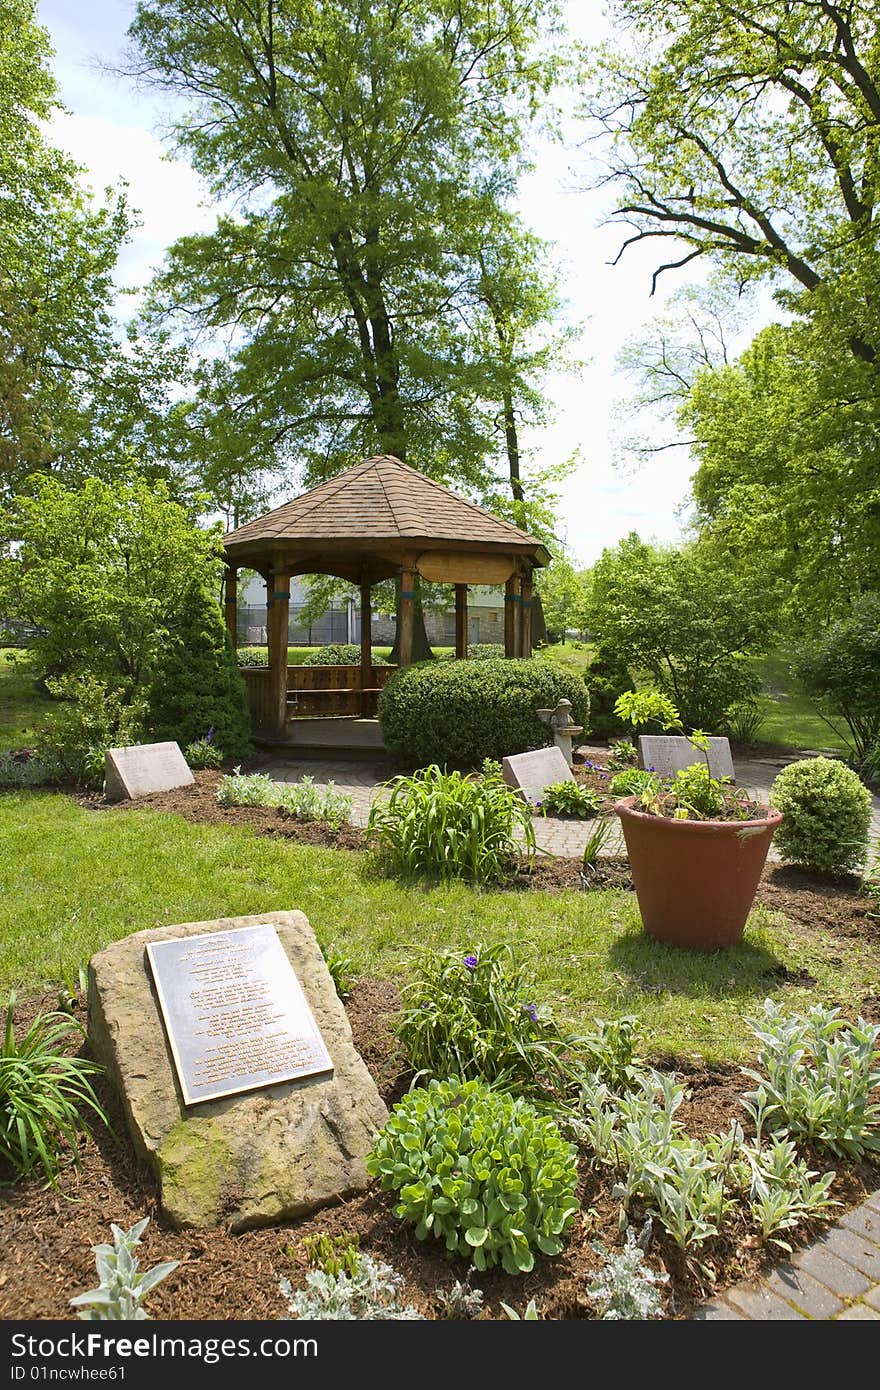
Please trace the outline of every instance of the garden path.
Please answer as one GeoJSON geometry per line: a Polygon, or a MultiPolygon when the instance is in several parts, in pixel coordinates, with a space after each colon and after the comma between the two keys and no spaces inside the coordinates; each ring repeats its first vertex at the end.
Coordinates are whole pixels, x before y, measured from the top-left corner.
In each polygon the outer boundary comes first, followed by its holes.
{"type": "MultiPolygon", "coordinates": [[[[297,761],[275,761],[265,769],[277,782],[298,782],[305,776],[312,776],[319,786],[324,787],[332,780],[337,790],[351,796],[353,804],[352,822],[360,827],[366,824],[371,804],[387,774],[387,769],[368,761],[350,760],[301,759],[297,761]]],[[[591,831],[591,822],[548,817],[535,817],[534,825],[539,848],[552,855],[580,858],[591,831]]],[[[737,782],[759,800],[766,801],[771,786],[782,767],[798,755],[785,758],[758,760],[736,759],[737,782]]],[[[615,856],[623,851],[622,833],[616,825],[615,832],[606,843],[602,854],[615,856]]],[[[871,844],[880,840],[880,797],[873,796],[871,844]]],[[[585,746],[584,751],[588,758],[607,752],[605,748],[585,746]]],[[[770,859],[779,860],[778,852],[771,846],[770,859]]]]}

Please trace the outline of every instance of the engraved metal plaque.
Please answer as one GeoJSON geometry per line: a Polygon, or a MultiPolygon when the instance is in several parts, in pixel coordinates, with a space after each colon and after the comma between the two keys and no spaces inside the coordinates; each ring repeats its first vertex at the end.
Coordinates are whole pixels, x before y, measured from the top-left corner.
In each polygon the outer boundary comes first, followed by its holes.
{"type": "Polygon", "coordinates": [[[146,950],[185,1104],[189,1105],[333,1071],[333,1064],[299,982],[273,924],[259,925],[149,943],[146,950]]]}

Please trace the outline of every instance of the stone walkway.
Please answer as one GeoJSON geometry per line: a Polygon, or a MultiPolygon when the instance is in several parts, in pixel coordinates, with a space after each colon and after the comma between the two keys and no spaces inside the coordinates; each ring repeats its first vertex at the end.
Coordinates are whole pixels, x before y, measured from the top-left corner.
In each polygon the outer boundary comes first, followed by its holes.
{"type": "MultiPolygon", "coordinates": [[[[380,765],[364,760],[299,759],[273,762],[266,770],[278,782],[296,782],[309,775],[322,787],[332,780],[338,790],[351,796],[353,804],[352,822],[360,827],[366,824],[370,806],[387,772],[380,765]]],[[[539,849],[546,853],[562,857],[580,858],[592,828],[592,822],[559,819],[552,817],[535,817],[534,826],[539,849]]],[[[774,761],[738,761],[736,765],[737,784],[746,788],[757,800],[766,802],[771,785],[787,760],[774,761]]],[[[606,855],[619,855],[623,849],[622,833],[615,819],[614,833],[608,839],[602,852],[606,855]]],[[[871,837],[872,845],[880,838],[880,797],[874,796],[871,837]]],[[[587,757],[607,752],[607,748],[585,748],[587,757]]],[[[779,860],[779,853],[771,845],[770,860],[779,860]]]]}
{"type": "Polygon", "coordinates": [[[814,1243],[758,1281],[738,1283],[716,1299],[702,1306],[693,1316],[694,1320],[880,1320],[880,1190],[844,1216],[814,1243]]]}

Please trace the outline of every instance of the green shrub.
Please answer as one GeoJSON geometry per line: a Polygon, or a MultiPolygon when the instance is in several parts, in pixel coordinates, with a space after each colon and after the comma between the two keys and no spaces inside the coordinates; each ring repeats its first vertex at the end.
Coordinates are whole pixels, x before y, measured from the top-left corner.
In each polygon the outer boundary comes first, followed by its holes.
{"type": "Polygon", "coordinates": [[[503,643],[475,643],[467,646],[467,659],[479,661],[505,659],[505,649],[503,643]]]}
{"type": "Polygon", "coordinates": [[[516,1092],[535,1101],[559,1098],[573,1079],[569,1056],[575,1040],[561,1032],[548,1008],[537,1005],[534,976],[505,943],[478,947],[469,952],[428,950],[420,957],[415,977],[404,989],[404,1005],[395,1028],[406,1060],[416,1076],[440,1079],[450,1075],[490,1082],[496,1089],[516,1092]]]}
{"type": "Polygon", "coordinates": [[[866,856],[872,806],[870,793],[853,771],[840,762],[819,757],[795,762],[784,768],[774,782],[770,794],[771,803],[786,816],[774,835],[776,843],[784,858],[813,871],[839,876],[856,867],[866,856]]]}
{"type": "Polygon", "coordinates": [[[545,815],[567,815],[575,817],[586,818],[594,815],[601,805],[601,796],[592,789],[573,781],[563,781],[546,786],[539,804],[545,815]]]}
{"type": "Polygon", "coordinates": [[[236,654],[236,659],[239,667],[267,667],[269,663],[268,654],[268,649],[264,647],[238,647],[236,654]]]}
{"type": "Polygon", "coordinates": [[[182,747],[203,737],[207,729],[214,727],[214,740],[228,758],[244,757],[250,746],[249,716],[245,688],[217,600],[203,583],[193,583],[182,598],[171,621],[168,636],[159,655],[148,691],[149,725],[155,740],[176,740],[182,747]]]}
{"type": "Polygon", "coordinates": [[[753,696],[739,701],[726,712],[726,727],[729,737],[740,743],[750,744],[755,742],[765,721],[764,713],[758,700],[753,696]]]}
{"type": "Polygon", "coordinates": [[[86,1128],[81,1108],[90,1109],[104,1124],[109,1123],[97,1100],[89,1078],[102,1070],[99,1066],[83,1058],[68,1055],[67,1048],[72,1038],[83,1031],[65,1012],[39,1013],[19,1040],[14,1031],[15,993],[9,996],[0,1055],[0,1160],[10,1166],[17,1177],[40,1172],[53,1184],[59,1172],[65,1143],[75,1163],[79,1164],[78,1132],[86,1128]]]}
{"type": "Polygon", "coordinates": [[[537,717],[537,708],[555,708],[560,698],[571,700],[573,721],[586,729],[589,723],[589,698],[583,681],[539,658],[524,660],[489,660],[422,663],[396,672],[379,696],[379,717],[387,748],[421,766],[431,763],[478,766],[485,757],[496,759],[549,745],[554,740],[551,728],[537,717]]]}
{"type": "Polygon", "coordinates": [[[618,655],[599,644],[584,678],[589,691],[591,706],[591,731],[597,738],[609,738],[623,731],[624,722],[615,712],[615,705],[619,697],[627,690],[632,688],[633,680],[627,665],[618,655]]]}
{"type": "Polygon", "coordinates": [[[607,765],[612,769],[623,769],[636,766],[639,752],[630,739],[618,739],[611,742],[610,747],[610,756],[607,765]]]}
{"type": "Polygon", "coordinates": [[[36,786],[51,781],[51,769],[35,751],[29,749],[25,750],[0,752],[0,789],[36,786]]]}
{"type": "Polygon", "coordinates": [[[511,862],[531,857],[536,847],[530,809],[525,801],[497,777],[471,778],[456,771],[447,773],[432,765],[408,777],[399,776],[385,785],[391,790],[388,799],[376,798],[371,807],[366,834],[374,840],[378,856],[394,868],[409,874],[424,873],[443,877],[464,876],[485,884],[509,876],[511,862]]]}
{"type": "Polygon", "coordinates": [[[223,752],[219,746],[213,742],[211,734],[187,745],[184,751],[184,755],[188,764],[192,770],[203,770],[207,769],[216,770],[221,767],[223,759],[223,752]]]}
{"type": "Polygon", "coordinates": [[[112,692],[97,678],[85,675],[69,676],[47,681],[50,692],[61,699],[57,712],[50,714],[35,736],[37,755],[51,780],[96,789],[101,788],[105,771],[105,755],[108,747],[119,747],[141,742],[144,737],[144,712],[140,706],[126,705],[121,694],[112,692]]]}
{"type": "Polygon", "coordinates": [[[416,1238],[444,1240],[448,1252],[462,1254],[481,1271],[501,1263],[509,1275],[531,1271],[536,1250],[552,1256],[561,1252],[564,1234],[577,1211],[576,1148],[563,1139],[555,1122],[522,1099],[496,1092],[481,1082],[451,1079],[411,1091],[394,1109],[367,1159],[367,1170],[381,1181],[382,1188],[400,1193],[394,1214],[414,1224],[416,1238]]]}
{"type": "MultiPolygon", "coordinates": [[[[303,660],[302,665],[352,665],[361,666],[361,649],[359,645],[351,644],[332,644],[320,648],[308,654],[303,660]]],[[[388,665],[386,660],[373,654],[371,660],[373,665],[388,665]]]]}

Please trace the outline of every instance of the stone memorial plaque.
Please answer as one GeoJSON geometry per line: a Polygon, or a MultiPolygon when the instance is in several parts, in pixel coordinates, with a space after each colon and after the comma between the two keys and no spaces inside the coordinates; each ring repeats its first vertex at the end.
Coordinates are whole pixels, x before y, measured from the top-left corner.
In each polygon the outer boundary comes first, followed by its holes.
{"type": "MultiPolygon", "coordinates": [[[[696,763],[704,761],[705,755],[684,736],[654,736],[639,736],[638,743],[638,767],[651,768],[660,775],[669,776],[696,763]]],[[[716,778],[727,777],[735,781],[735,772],[729,742],[726,737],[709,737],[708,742],[708,752],[710,775],[716,778]]]]}
{"type": "Polygon", "coordinates": [[[560,748],[556,745],[504,758],[502,764],[504,780],[513,788],[522,792],[527,801],[533,805],[541,801],[546,787],[562,781],[574,780],[573,774],[560,748]]]}
{"type": "Polygon", "coordinates": [[[191,1105],[333,1071],[333,1064],[292,966],[271,922],[206,934],[151,942],[145,946],[185,1104],[191,1105]]]}
{"type": "Polygon", "coordinates": [[[108,800],[133,799],[153,793],[193,784],[195,779],[176,741],[107,749],[104,793],[108,800]]]}

